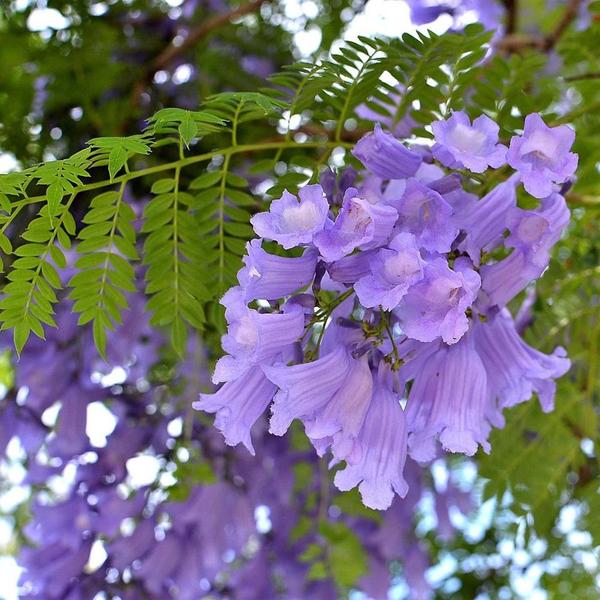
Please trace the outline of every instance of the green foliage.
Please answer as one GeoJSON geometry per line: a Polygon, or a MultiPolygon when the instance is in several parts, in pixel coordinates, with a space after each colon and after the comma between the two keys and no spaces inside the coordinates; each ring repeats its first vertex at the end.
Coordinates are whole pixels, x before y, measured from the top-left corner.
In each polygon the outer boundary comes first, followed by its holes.
{"type": "Polygon", "coordinates": [[[73,311],[80,313],[78,323],[82,325],[91,321],[96,345],[100,353],[104,356],[106,341],[105,331],[122,322],[121,314],[127,306],[126,293],[135,291],[135,273],[132,264],[138,257],[135,245],[136,235],[132,222],[135,217],[134,211],[124,200],[126,182],[122,182],[117,190],[101,193],[91,201],[89,210],[83,218],[84,227],[78,234],[77,252],[81,255],[74,265],[79,271],[68,281],[71,288],[69,298],[74,300],[73,311]]]}
{"type": "Polygon", "coordinates": [[[235,281],[246,242],[253,234],[248,222],[253,213],[262,209],[267,196],[255,193],[243,166],[248,153],[259,159],[253,170],[268,179],[276,170],[276,182],[267,192],[271,198],[316,178],[333,149],[353,146],[345,140],[356,107],[370,98],[381,101],[395,88],[387,82],[391,77],[406,87],[408,93],[397,117],[419,96],[421,122],[431,121],[433,107],[450,88],[438,88],[434,99],[422,86],[433,80],[459,90],[468,79],[469,67],[481,58],[488,36],[475,27],[463,35],[404,37],[401,41],[369,40],[349,42],[329,58],[314,64],[299,63],[272,78],[275,87],[259,92],[225,92],[211,96],[197,111],[174,108],[161,109],[149,119],[145,132],[136,135],[93,138],[88,148],[67,159],[44,163],[23,172],[0,177],[2,232],[17,225],[16,218],[25,207],[38,207],[38,213],[21,236],[0,237],[8,271],[0,319],[3,328],[14,328],[17,350],[21,349],[31,331],[43,337],[43,325],[53,325],[53,307],[63,286],[56,271],[70,263],[65,254],[76,237],[75,273],[66,286],[81,325],[92,321],[97,350],[104,352],[106,331],[118,325],[127,306],[127,293],[135,290],[138,260],[144,268],[151,324],[168,329],[177,352],[184,353],[188,329],[221,328],[222,320],[214,301],[235,281]],[[151,197],[143,211],[142,225],[136,235],[136,207],[131,205],[127,191],[133,185],[150,191],[151,197]],[[310,114],[311,136],[298,140],[289,125],[293,116],[305,120],[310,114]],[[88,207],[79,232],[72,214],[83,201],[88,207]],[[279,136],[273,128],[287,120],[288,130],[279,136]],[[266,140],[257,140],[254,131],[272,131],[266,140]]]}
{"type": "Polygon", "coordinates": [[[355,533],[344,523],[324,522],[319,525],[319,532],[323,539],[323,544],[310,543],[300,557],[301,561],[311,564],[307,576],[308,580],[321,580],[332,577],[340,589],[347,589],[356,584],[359,579],[368,572],[367,557],[364,549],[355,533]]]}
{"type": "MultiPolygon", "coordinates": [[[[152,325],[168,330],[175,349],[183,355],[189,328],[201,330],[208,346],[220,331],[223,317],[216,301],[235,280],[247,239],[253,236],[248,219],[283,191],[316,181],[323,166],[352,160],[345,152],[371,126],[354,113],[361,103],[396,122],[409,115],[418,122],[417,134],[430,138],[429,123],[456,110],[489,115],[499,124],[503,142],[521,128],[524,114],[537,111],[555,123],[573,123],[577,126],[578,180],[567,196],[575,214],[570,233],[559,245],[551,267],[538,284],[534,321],[527,333],[529,343],[549,353],[558,345],[566,346],[574,367],[559,384],[556,412],[544,415],[534,401],[507,411],[507,427],[492,434],[492,454],[477,458],[481,476],[488,480],[483,497],[498,499],[494,528],[479,542],[456,541],[456,556],[494,554],[502,533],[547,540],[547,557],[573,555],[555,530],[563,508],[577,505],[580,525],[591,533],[594,545],[600,544],[597,443],[600,365],[600,248],[598,170],[600,160],[599,25],[565,34],[556,48],[564,65],[557,75],[545,54],[525,45],[516,53],[486,56],[489,35],[474,25],[461,34],[406,34],[394,40],[360,38],[317,60],[297,62],[271,78],[271,86],[259,92],[218,92],[224,89],[255,88],[261,82],[240,70],[240,53],[223,51],[233,47],[248,55],[275,46],[275,64],[290,62],[291,33],[260,20],[228,24],[216,47],[200,43],[202,73],[193,92],[208,99],[195,110],[161,107],[170,102],[161,90],[145,109],[129,92],[141,82],[139,70],[125,61],[106,61],[104,57],[127,51],[128,42],[115,25],[123,2],[110,3],[110,19],[91,19],[87,2],[69,2],[73,25],[42,43],[37,35],[24,35],[25,18],[8,9],[0,18],[2,71],[0,75],[1,145],[24,161],[23,171],[0,176],[0,259],[3,270],[0,325],[12,331],[19,352],[32,332],[43,338],[45,327],[54,326],[56,304],[69,299],[82,324],[91,322],[98,351],[104,353],[106,331],[121,323],[129,292],[144,284],[152,325]],[[48,123],[59,121],[64,135],[55,145],[46,126],[37,134],[32,82],[44,76],[48,123]],[[145,110],[155,111],[140,134],[125,136],[145,110]],[[49,151],[60,158],[68,155],[90,137],[89,147],[71,156],[31,166],[49,151]],[[82,120],[63,118],[75,107],[83,108],[82,120]],[[65,269],[73,273],[67,282],[61,278],[65,269]],[[271,186],[256,186],[256,176],[271,186]],[[35,73],[21,66],[35,63],[35,73]]],[[[311,464],[298,462],[294,495],[306,510],[292,531],[290,543],[302,544],[307,535],[317,533],[319,542],[308,546],[303,556],[313,581],[331,576],[345,593],[367,569],[365,552],[350,529],[325,521],[319,511],[332,492],[329,478],[318,481],[311,464]]],[[[574,566],[558,576],[545,575],[543,582],[551,597],[594,598],[593,578],[574,566]]],[[[178,485],[169,491],[173,499],[182,499],[193,484],[214,481],[209,463],[194,455],[191,461],[177,464],[178,485]]],[[[493,596],[509,577],[501,569],[478,572],[460,572],[461,597],[473,598],[484,588],[493,596]]],[[[549,33],[562,7],[549,12],[543,0],[532,0],[521,14],[523,27],[534,24],[549,33]]],[[[314,21],[324,26],[324,49],[339,30],[341,12],[350,2],[324,3],[314,21]]],[[[364,507],[356,491],[330,499],[343,513],[379,524],[381,515],[364,507]]],[[[162,49],[160,35],[142,38],[139,50],[154,58],[162,49]]],[[[130,6],[161,13],[165,6],[133,0],[130,6]]],[[[306,450],[306,437],[294,431],[294,450],[306,450]]],[[[0,380],[11,382],[4,358],[0,356],[0,380]]],[[[430,538],[426,542],[442,556],[446,549],[430,538]]],[[[274,2],[268,8],[279,18],[284,10],[274,2]]],[[[438,591],[439,597],[460,597],[454,592],[438,591]]],[[[485,189],[470,180],[474,192],[485,189]]]]}

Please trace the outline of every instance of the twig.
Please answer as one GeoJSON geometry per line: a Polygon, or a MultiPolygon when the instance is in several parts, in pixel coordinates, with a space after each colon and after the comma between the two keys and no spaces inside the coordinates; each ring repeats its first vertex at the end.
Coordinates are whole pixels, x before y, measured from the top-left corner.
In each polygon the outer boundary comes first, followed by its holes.
{"type": "Polygon", "coordinates": [[[177,36],[159,53],[132,88],[131,99],[131,105],[137,105],[144,90],[157,72],[169,66],[173,60],[197,44],[215,30],[227,25],[233,20],[256,11],[268,0],[253,0],[229,11],[215,16],[206,20],[196,27],[190,30],[187,36],[182,40],[177,36]]]}
{"type": "Polygon", "coordinates": [[[553,48],[576,17],[581,4],[583,0],[569,0],[561,18],[554,29],[546,38],[546,50],[553,48]]]}
{"type": "MultiPolygon", "coordinates": [[[[509,9],[507,28],[507,34],[498,44],[498,49],[508,52],[518,52],[530,48],[536,49],[547,52],[554,48],[562,36],[576,17],[581,4],[583,0],[569,0],[561,17],[553,30],[545,36],[536,36],[516,33],[510,27],[511,12],[509,9]]],[[[508,7],[510,0],[506,0],[505,4],[508,7]]]]}
{"type": "Polygon", "coordinates": [[[506,30],[509,35],[514,33],[517,28],[518,6],[517,0],[504,0],[504,3],[507,13],[506,30]]]}
{"type": "Polygon", "coordinates": [[[590,72],[563,78],[565,82],[572,82],[579,81],[596,79],[600,79],[600,72],[590,72]]]}
{"type": "Polygon", "coordinates": [[[507,35],[497,43],[497,47],[499,50],[511,53],[533,48],[543,50],[544,48],[544,37],[534,36],[526,34],[513,33],[507,35]]]}

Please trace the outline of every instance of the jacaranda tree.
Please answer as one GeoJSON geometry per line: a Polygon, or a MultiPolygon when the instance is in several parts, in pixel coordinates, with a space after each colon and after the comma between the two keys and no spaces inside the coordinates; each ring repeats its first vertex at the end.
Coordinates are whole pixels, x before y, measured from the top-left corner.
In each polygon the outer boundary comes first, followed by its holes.
{"type": "Polygon", "coordinates": [[[600,323],[600,172],[600,3],[577,0],[396,0],[409,16],[394,37],[344,35],[365,3],[345,1],[116,1],[6,2],[0,20],[0,147],[15,165],[0,177],[0,390],[1,522],[11,530],[4,549],[20,567],[17,597],[49,600],[401,598],[597,598],[600,537],[597,448],[600,323]],[[301,41],[311,31],[316,42],[307,52],[301,41]]]}

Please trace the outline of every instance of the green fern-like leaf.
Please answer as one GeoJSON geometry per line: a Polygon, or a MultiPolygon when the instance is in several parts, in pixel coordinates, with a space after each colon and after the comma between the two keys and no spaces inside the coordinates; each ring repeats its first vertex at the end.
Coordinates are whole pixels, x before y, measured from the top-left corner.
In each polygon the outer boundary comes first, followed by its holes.
{"type": "Polygon", "coordinates": [[[135,245],[136,237],[132,222],[135,218],[135,213],[124,199],[125,183],[121,183],[118,191],[105,192],[93,198],[89,210],[83,220],[86,225],[79,233],[77,251],[80,256],[74,266],[79,270],[69,281],[69,285],[72,289],[69,296],[74,302],[73,310],[80,314],[78,323],[82,325],[91,321],[93,325],[94,338],[99,352],[104,356],[106,339],[105,333],[106,329],[113,330],[115,325],[122,322],[122,314],[128,305],[125,293],[135,291],[133,263],[138,257],[135,245]]]}
{"type": "Polygon", "coordinates": [[[69,209],[74,198],[73,194],[66,204],[58,204],[51,217],[49,205],[44,206],[36,218],[30,222],[22,237],[26,242],[13,250],[16,258],[7,277],[9,281],[3,288],[4,297],[0,303],[0,320],[3,329],[13,328],[15,345],[17,352],[21,351],[31,332],[44,339],[44,325],[56,326],[53,316],[54,312],[53,306],[58,300],[55,290],[60,289],[62,284],[56,268],[65,268],[67,263],[63,251],[70,248],[76,225],[69,209]]]}

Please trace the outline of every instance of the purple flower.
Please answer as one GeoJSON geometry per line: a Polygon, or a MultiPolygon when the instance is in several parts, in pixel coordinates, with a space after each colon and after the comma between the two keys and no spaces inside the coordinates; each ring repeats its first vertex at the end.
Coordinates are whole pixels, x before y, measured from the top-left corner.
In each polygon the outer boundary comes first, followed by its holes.
{"type": "Polygon", "coordinates": [[[374,174],[385,179],[403,179],[414,175],[420,166],[422,159],[420,155],[409,150],[400,142],[389,133],[383,132],[380,125],[376,124],[373,132],[365,136],[358,142],[353,150],[353,154],[374,174]]]}
{"type": "Polygon", "coordinates": [[[348,166],[338,175],[329,168],[325,169],[320,175],[319,181],[331,206],[341,206],[345,192],[348,188],[353,187],[357,176],[357,172],[352,166],[348,166]]]}
{"type": "Polygon", "coordinates": [[[473,508],[473,500],[470,494],[462,490],[448,481],[445,490],[437,489],[434,497],[435,501],[434,506],[437,519],[437,535],[445,542],[451,541],[455,537],[457,530],[450,519],[451,510],[456,509],[464,515],[467,515],[473,508]]]}
{"type": "Polygon", "coordinates": [[[503,306],[526,287],[532,281],[540,277],[547,266],[550,258],[550,250],[557,241],[569,221],[570,214],[564,198],[558,194],[554,194],[542,201],[540,209],[533,211],[524,211],[516,208],[510,217],[509,225],[511,233],[504,243],[515,248],[508,257],[495,264],[485,265],[481,268],[482,288],[490,304],[503,306]]]}
{"type": "Polygon", "coordinates": [[[508,225],[508,220],[512,210],[516,207],[516,187],[518,180],[514,175],[508,180],[498,185],[494,188],[480,200],[471,202],[461,210],[456,220],[460,228],[465,233],[464,238],[458,246],[459,250],[467,252],[475,265],[479,266],[482,253],[491,251],[502,242],[503,235],[508,225]]]}
{"type": "Polygon", "coordinates": [[[316,234],[314,238],[314,243],[325,260],[330,261],[337,260],[351,253],[357,248],[365,250],[381,246],[387,242],[397,218],[397,211],[390,206],[374,204],[358,196],[358,191],[354,188],[349,188],[344,195],[344,201],[341,209],[333,225],[316,234]]]}
{"type": "Polygon", "coordinates": [[[484,114],[474,120],[472,124],[467,114],[461,111],[453,113],[449,119],[433,122],[432,127],[436,142],[432,149],[433,156],[447,167],[456,168],[465,168],[476,173],[483,173],[489,166],[497,168],[505,164],[507,148],[498,143],[499,126],[484,114]]]}
{"type": "Polygon", "coordinates": [[[534,211],[528,211],[517,209],[512,212],[508,222],[510,234],[505,241],[505,245],[524,253],[534,263],[545,268],[550,258],[549,253],[552,247],[560,238],[563,231],[570,221],[570,213],[564,197],[559,194],[553,194],[541,202],[541,207],[534,211]]]}
{"type": "Polygon", "coordinates": [[[437,0],[406,0],[409,6],[411,22],[416,25],[423,25],[433,22],[440,16],[446,14],[454,18],[454,27],[464,25],[464,16],[470,12],[474,12],[476,16],[476,21],[489,30],[495,30],[502,27],[501,22],[505,10],[501,3],[496,0],[461,0],[449,2],[441,2],[437,0]]]}
{"type": "Polygon", "coordinates": [[[129,566],[131,563],[147,553],[156,544],[155,531],[155,524],[153,519],[143,519],[136,527],[131,535],[119,538],[110,545],[109,550],[112,565],[121,570],[129,566]]]}
{"type": "Polygon", "coordinates": [[[435,21],[440,15],[445,14],[453,15],[456,9],[450,4],[442,2],[437,2],[431,3],[424,0],[406,0],[407,3],[410,9],[410,19],[413,24],[418,25],[424,25],[435,21]]]}
{"type": "Polygon", "coordinates": [[[470,267],[468,259],[456,259],[453,271],[449,267],[446,259],[439,257],[429,262],[425,267],[423,280],[412,286],[394,311],[406,335],[411,338],[424,342],[430,342],[440,337],[448,344],[455,344],[468,329],[468,320],[465,312],[474,301],[480,286],[480,276],[470,267]]]}
{"type": "Polygon", "coordinates": [[[267,379],[260,368],[252,367],[235,379],[226,383],[216,392],[212,394],[200,394],[200,401],[194,403],[193,408],[216,414],[215,425],[223,434],[227,444],[233,446],[242,443],[253,456],[254,452],[250,433],[253,425],[264,412],[275,394],[276,386],[267,379]]]}
{"type": "Polygon", "coordinates": [[[575,132],[571,127],[564,125],[549,128],[544,122],[539,114],[535,113],[526,116],[523,136],[514,136],[511,140],[507,156],[508,164],[519,172],[525,188],[533,197],[542,198],[550,195],[554,190],[552,183],[563,183],[574,174],[578,163],[578,156],[570,151],[575,138],[575,132]]]}
{"type": "MultiPolygon", "coordinates": [[[[464,0],[465,10],[471,10],[477,12],[477,22],[481,23],[487,30],[503,30],[502,20],[503,20],[505,13],[505,8],[502,3],[497,0],[464,0]]],[[[497,31],[495,35],[499,34],[497,31]]]]}
{"type": "Polygon", "coordinates": [[[351,359],[346,379],[323,408],[317,412],[314,420],[306,422],[306,434],[312,440],[331,439],[333,457],[338,460],[351,460],[361,453],[357,439],[365,418],[371,399],[372,394],[373,382],[367,356],[363,356],[360,360],[351,359]]]}
{"type": "Polygon", "coordinates": [[[304,421],[313,420],[319,410],[323,408],[326,404],[340,388],[346,379],[350,368],[350,357],[346,348],[338,345],[334,351],[310,363],[287,366],[265,366],[263,369],[268,379],[280,388],[274,398],[270,428],[270,432],[276,435],[283,435],[287,430],[294,419],[298,418],[304,421]]]}
{"type": "Polygon", "coordinates": [[[421,257],[414,235],[407,233],[399,233],[390,243],[388,247],[380,250],[369,259],[370,274],[363,277],[356,282],[354,288],[361,303],[364,307],[373,308],[381,305],[383,310],[391,310],[395,308],[411,286],[423,278],[423,270],[425,263],[421,257]]]}
{"type": "Polygon", "coordinates": [[[399,217],[396,229],[414,234],[420,247],[433,252],[448,252],[458,233],[458,229],[451,218],[453,212],[452,208],[439,193],[415,179],[409,179],[402,195],[396,199],[389,198],[385,201],[398,210],[399,217]]]}
{"type": "Polygon", "coordinates": [[[256,530],[250,499],[229,483],[219,482],[212,485],[198,486],[192,489],[190,494],[184,502],[170,502],[163,507],[173,523],[172,530],[189,549],[196,547],[198,551],[196,565],[196,582],[199,574],[213,578],[225,567],[225,556],[227,552],[239,553],[256,530]],[[225,522],[230,526],[224,526],[225,522]]]}
{"type": "Polygon", "coordinates": [[[476,322],[473,331],[476,348],[483,361],[492,393],[497,397],[500,409],[511,407],[530,399],[533,393],[537,393],[543,410],[548,413],[554,406],[555,384],[553,380],[565,374],[570,369],[570,363],[563,348],[558,347],[552,355],[547,355],[531,347],[519,336],[510,313],[505,309],[485,323],[476,322]]]}
{"type": "Polygon", "coordinates": [[[48,432],[47,428],[43,424],[37,416],[25,406],[18,406],[11,397],[6,397],[0,403],[0,457],[4,454],[7,446],[13,437],[17,437],[22,447],[29,456],[35,455],[43,443],[48,432]]]}
{"type": "Polygon", "coordinates": [[[414,379],[408,398],[407,407],[408,444],[411,457],[418,461],[429,461],[435,458],[437,437],[446,451],[463,453],[472,456],[480,443],[484,449],[489,452],[489,444],[487,440],[490,428],[487,418],[487,406],[489,402],[488,382],[485,367],[475,348],[472,335],[468,334],[453,346],[441,345],[436,353],[429,357],[423,368],[414,379]]]}
{"type": "Polygon", "coordinates": [[[241,58],[240,63],[243,69],[249,73],[259,78],[264,79],[273,74],[277,69],[273,61],[269,58],[248,54],[244,54],[241,58]]]}
{"type": "Polygon", "coordinates": [[[342,258],[328,265],[327,270],[332,280],[338,282],[348,284],[352,284],[357,281],[362,277],[368,276],[371,271],[370,262],[372,258],[376,256],[377,252],[375,249],[370,251],[356,253],[342,258]]]}
{"type": "Polygon", "coordinates": [[[341,491],[347,491],[358,485],[364,505],[374,509],[385,510],[390,506],[396,493],[404,497],[408,490],[408,486],[402,474],[406,457],[406,434],[404,413],[400,405],[400,398],[393,391],[383,368],[375,379],[372,399],[362,428],[358,438],[361,449],[361,455],[356,462],[348,463],[344,469],[336,473],[334,483],[341,491]]]}
{"type": "Polygon", "coordinates": [[[313,240],[314,235],[322,230],[326,224],[329,207],[327,200],[320,185],[308,185],[300,189],[298,198],[286,191],[281,198],[273,201],[268,212],[257,213],[251,219],[256,235],[279,242],[286,250],[301,244],[310,244],[313,240]]]}
{"type": "Polygon", "coordinates": [[[241,288],[231,288],[222,299],[222,304],[227,307],[225,315],[228,323],[228,331],[222,338],[223,349],[229,353],[217,362],[212,380],[216,383],[233,380],[240,376],[247,368],[273,359],[293,344],[304,332],[304,312],[301,306],[294,304],[284,306],[284,313],[260,313],[256,310],[248,308],[241,299],[242,292],[241,288]]]}
{"type": "Polygon", "coordinates": [[[275,300],[291,294],[307,286],[313,280],[317,259],[317,252],[311,248],[305,250],[303,256],[295,258],[284,257],[271,254],[263,250],[261,240],[255,239],[246,244],[247,256],[243,257],[244,267],[238,272],[238,280],[243,290],[244,301],[248,302],[258,299],[275,300]]]}
{"type": "Polygon", "coordinates": [[[20,554],[20,563],[26,569],[21,576],[20,584],[29,584],[32,589],[32,596],[54,600],[62,600],[69,593],[69,589],[80,575],[84,572],[84,568],[88,561],[92,544],[92,541],[82,541],[81,545],[76,549],[67,548],[58,541],[38,548],[25,547],[20,554]]]}
{"type": "Polygon", "coordinates": [[[69,458],[75,455],[83,453],[89,447],[89,442],[86,433],[87,411],[87,399],[78,388],[72,387],[67,389],[61,399],[62,405],[59,415],[56,433],[56,437],[49,442],[49,451],[53,456],[65,457],[69,458]]]}
{"type": "Polygon", "coordinates": [[[168,535],[165,539],[155,544],[150,551],[133,570],[133,576],[137,579],[143,580],[145,586],[151,593],[159,595],[165,594],[168,587],[168,583],[174,572],[182,561],[185,555],[184,551],[185,547],[184,540],[179,540],[177,536],[173,535],[168,535]]]}

